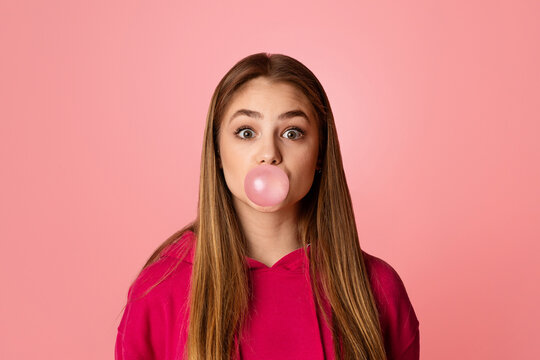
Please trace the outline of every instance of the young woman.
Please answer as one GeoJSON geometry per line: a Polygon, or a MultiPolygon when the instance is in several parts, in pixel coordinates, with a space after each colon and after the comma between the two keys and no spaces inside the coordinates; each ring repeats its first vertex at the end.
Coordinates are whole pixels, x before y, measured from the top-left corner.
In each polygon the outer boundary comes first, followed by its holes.
{"type": "Polygon", "coordinates": [[[374,359],[417,360],[419,356],[419,323],[404,286],[397,272],[384,261],[361,250],[331,107],[323,88],[313,73],[298,61],[286,55],[259,53],[243,58],[222,79],[214,92],[208,112],[202,152],[198,212],[196,219],[167,239],[151,256],[129,289],[128,300],[118,331],[115,351],[116,359],[213,359],[374,359]],[[269,205],[254,200],[248,178],[252,170],[269,169],[287,174],[288,188],[280,200],[269,205]]]}

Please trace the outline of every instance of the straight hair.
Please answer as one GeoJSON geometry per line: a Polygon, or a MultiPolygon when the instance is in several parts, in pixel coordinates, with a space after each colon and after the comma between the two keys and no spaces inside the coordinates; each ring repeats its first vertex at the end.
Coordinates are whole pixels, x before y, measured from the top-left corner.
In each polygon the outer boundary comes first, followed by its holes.
{"type": "MultiPolygon", "coordinates": [[[[316,172],[311,189],[300,202],[298,230],[302,247],[311,244],[309,268],[311,284],[319,311],[329,327],[330,323],[323,306],[323,300],[330,304],[332,317],[332,330],[335,360],[386,360],[386,356],[377,307],[371,288],[358,236],[351,199],[345,175],[333,114],[325,91],[313,73],[296,59],[282,54],[257,53],[246,57],[235,64],[220,81],[212,96],[206,120],[201,160],[197,218],[173,234],[155,250],[141,271],[157,260],[164,249],[179,240],[186,231],[194,231],[197,244],[194,254],[189,302],[189,320],[187,341],[184,355],[187,360],[227,360],[235,357],[248,311],[250,292],[249,270],[247,264],[247,243],[232,202],[232,196],[219,166],[217,139],[225,110],[235,93],[248,81],[260,77],[293,85],[307,97],[316,113],[319,131],[319,160],[322,165],[320,173],[316,172]]],[[[148,289],[147,293],[177,268],[182,259],[177,262],[158,282],[148,289]]]]}

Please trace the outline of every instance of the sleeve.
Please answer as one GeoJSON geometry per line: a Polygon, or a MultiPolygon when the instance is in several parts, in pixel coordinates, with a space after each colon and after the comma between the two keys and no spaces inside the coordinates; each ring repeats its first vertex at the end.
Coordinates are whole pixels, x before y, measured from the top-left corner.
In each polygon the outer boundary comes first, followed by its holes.
{"type": "Polygon", "coordinates": [[[372,287],[379,311],[380,319],[388,360],[419,360],[419,342],[420,338],[419,329],[419,322],[412,304],[407,293],[405,286],[399,275],[389,264],[378,258],[368,255],[371,258],[368,260],[372,287]]]}
{"type": "Polygon", "coordinates": [[[165,273],[170,265],[164,258],[159,261],[150,265],[142,271],[130,287],[128,293],[127,304],[118,328],[115,346],[115,360],[148,360],[162,358],[166,351],[167,325],[168,321],[166,307],[167,291],[161,286],[152,288],[165,273]]]}
{"type": "Polygon", "coordinates": [[[419,331],[418,326],[412,339],[408,346],[407,345],[401,354],[397,359],[404,360],[419,360],[420,349],[419,348],[419,342],[420,338],[419,331]]]}
{"type": "Polygon", "coordinates": [[[146,298],[137,299],[133,299],[133,292],[134,284],[130,288],[128,294],[128,301],[123,316],[119,325],[115,346],[115,360],[147,360],[155,358],[152,347],[150,334],[151,328],[151,321],[152,315],[146,298]]]}
{"type": "Polygon", "coordinates": [[[394,308],[388,312],[392,315],[390,322],[390,341],[394,360],[419,360],[419,322],[411,302],[406,291],[404,284],[396,273],[396,292],[397,296],[393,298],[394,304],[394,308]]]}

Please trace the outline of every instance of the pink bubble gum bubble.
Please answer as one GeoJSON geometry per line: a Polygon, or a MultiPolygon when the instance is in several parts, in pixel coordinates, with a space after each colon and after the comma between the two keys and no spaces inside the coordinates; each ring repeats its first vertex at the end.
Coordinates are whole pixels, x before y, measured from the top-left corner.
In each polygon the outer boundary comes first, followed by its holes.
{"type": "Polygon", "coordinates": [[[260,206],[273,206],[282,202],[286,197],[289,191],[289,179],[285,172],[276,166],[263,164],[255,167],[246,175],[244,183],[244,189],[249,199],[254,203],[260,206]]]}

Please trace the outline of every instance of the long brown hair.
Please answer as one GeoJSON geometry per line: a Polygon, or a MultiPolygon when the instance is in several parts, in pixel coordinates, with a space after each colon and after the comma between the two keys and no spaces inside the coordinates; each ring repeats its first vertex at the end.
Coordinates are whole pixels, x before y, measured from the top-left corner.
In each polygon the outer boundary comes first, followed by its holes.
{"type": "Polygon", "coordinates": [[[195,220],[171,236],[152,254],[143,269],[158,259],[162,250],[179,239],[185,231],[193,231],[197,238],[192,271],[189,311],[189,323],[186,353],[188,360],[225,360],[234,357],[238,339],[242,334],[242,325],[248,310],[250,291],[248,271],[245,260],[247,246],[232,201],[231,195],[218,162],[217,138],[225,109],[235,92],[248,81],[261,76],[273,81],[284,82],[296,86],[310,101],[317,116],[320,134],[319,149],[321,172],[316,174],[311,190],[301,201],[298,228],[302,246],[310,243],[310,271],[312,286],[319,311],[328,322],[321,300],[326,298],[332,309],[334,352],[336,359],[366,359],[385,360],[386,357],[376,304],[373,296],[360,245],[349,191],[346,180],[332,111],[326,93],[315,75],[300,62],[288,56],[280,54],[257,53],[246,57],[234,65],[218,84],[213,94],[207,115],[201,161],[198,212],[195,220]]]}

